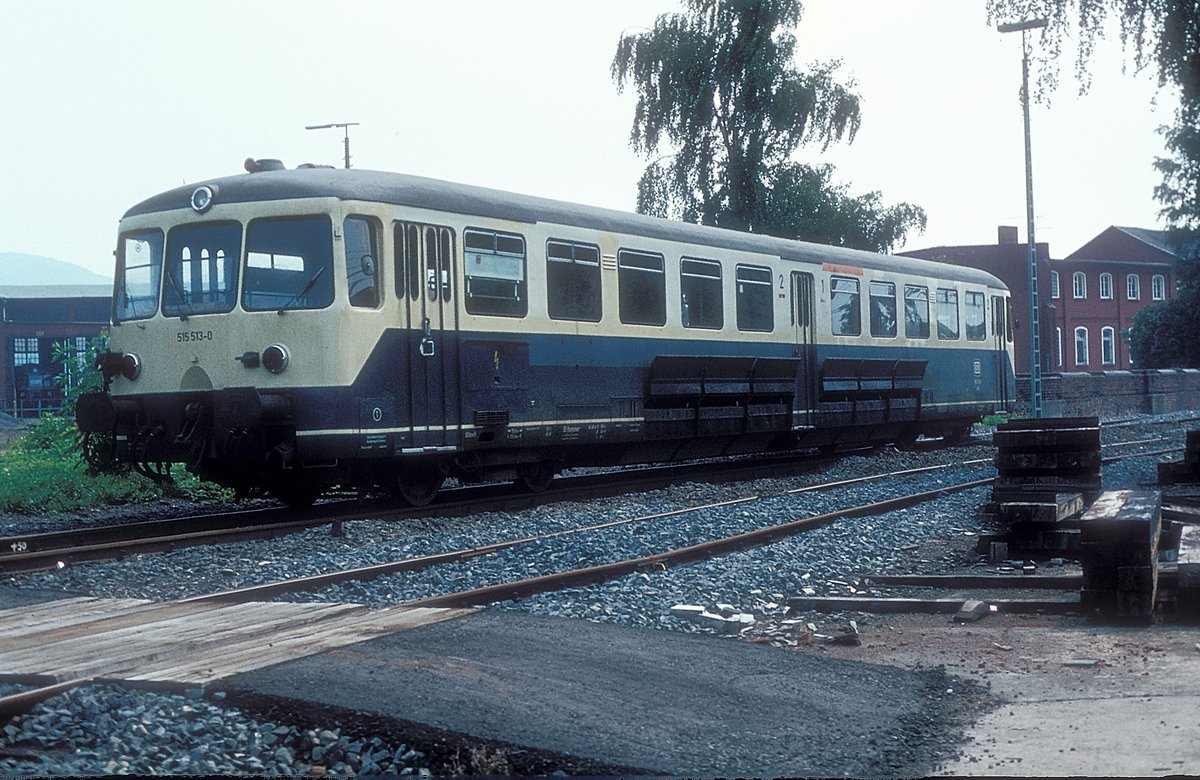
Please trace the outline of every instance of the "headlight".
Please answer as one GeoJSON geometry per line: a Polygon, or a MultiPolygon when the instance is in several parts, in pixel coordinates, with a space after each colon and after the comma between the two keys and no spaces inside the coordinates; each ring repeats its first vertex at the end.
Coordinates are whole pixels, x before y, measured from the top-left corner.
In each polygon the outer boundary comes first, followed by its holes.
{"type": "Polygon", "coordinates": [[[276,343],[269,346],[262,353],[262,365],[270,372],[276,374],[280,373],[288,367],[290,357],[288,349],[284,345],[276,343]]]}
{"type": "Polygon", "coordinates": [[[215,194],[214,188],[207,186],[202,186],[195,189],[190,198],[191,207],[198,213],[203,213],[211,207],[215,194]]]}
{"type": "Polygon", "coordinates": [[[134,353],[127,353],[121,358],[120,365],[120,371],[123,376],[129,380],[136,380],[140,375],[142,367],[142,362],[139,357],[134,353]]]}

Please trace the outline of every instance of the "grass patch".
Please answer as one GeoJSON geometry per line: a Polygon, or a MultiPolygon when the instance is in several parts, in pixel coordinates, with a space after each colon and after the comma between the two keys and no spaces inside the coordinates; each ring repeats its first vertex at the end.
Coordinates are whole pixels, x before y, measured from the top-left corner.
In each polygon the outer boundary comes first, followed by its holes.
{"type": "Polygon", "coordinates": [[[79,451],[79,433],[72,419],[48,414],[31,426],[29,430],[0,453],[0,512],[23,514],[39,514],[70,511],[87,507],[124,504],[153,500],[164,496],[185,498],[191,500],[222,500],[232,498],[232,492],[199,480],[193,475],[185,472],[176,476],[176,484],[160,486],[136,473],[96,474],[89,470],[79,451]]]}

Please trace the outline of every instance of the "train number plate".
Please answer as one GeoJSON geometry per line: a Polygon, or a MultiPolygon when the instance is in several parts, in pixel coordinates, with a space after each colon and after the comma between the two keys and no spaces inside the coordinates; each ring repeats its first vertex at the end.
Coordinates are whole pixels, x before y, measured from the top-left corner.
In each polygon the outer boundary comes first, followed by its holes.
{"type": "Polygon", "coordinates": [[[212,341],[215,333],[211,330],[195,330],[189,331],[177,332],[177,342],[182,343],[206,341],[212,341]]]}

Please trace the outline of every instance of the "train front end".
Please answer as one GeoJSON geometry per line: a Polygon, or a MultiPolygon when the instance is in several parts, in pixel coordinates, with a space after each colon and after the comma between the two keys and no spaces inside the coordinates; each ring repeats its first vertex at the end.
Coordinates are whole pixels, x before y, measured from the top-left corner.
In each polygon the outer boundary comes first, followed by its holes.
{"type": "MultiPolygon", "coordinates": [[[[165,193],[130,210],[121,222],[117,249],[110,346],[100,359],[105,391],[82,397],[77,408],[78,425],[85,435],[89,460],[101,467],[129,467],[158,480],[169,479],[170,464],[182,464],[200,477],[245,492],[263,489],[291,503],[309,503],[334,478],[320,469],[304,468],[298,455],[296,434],[298,407],[321,408],[311,394],[334,385],[356,359],[354,347],[336,346],[337,293],[349,286],[372,287],[376,270],[372,247],[356,245],[362,238],[342,216],[337,198],[301,197],[254,199],[242,186],[217,182],[165,193]],[[348,275],[346,256],[356,258],[348,275]]],[[[269,172],[250,177],[261,187],[270,187],[269,172]]]]}

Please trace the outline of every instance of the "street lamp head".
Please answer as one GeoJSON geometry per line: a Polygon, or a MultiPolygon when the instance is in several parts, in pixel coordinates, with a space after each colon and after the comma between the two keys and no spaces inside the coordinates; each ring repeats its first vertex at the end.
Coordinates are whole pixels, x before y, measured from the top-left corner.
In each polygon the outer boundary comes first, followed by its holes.
{"type": "Polygon", "coordinates": [[[1036,19],[1000,24],[997,27],[998,32],[1005,33],[1044,28],[1048,25],[1048,20],[1044,18],[1036,19]]]}

